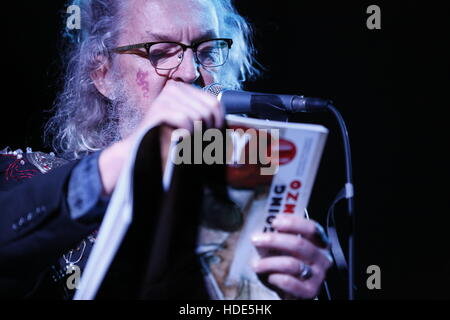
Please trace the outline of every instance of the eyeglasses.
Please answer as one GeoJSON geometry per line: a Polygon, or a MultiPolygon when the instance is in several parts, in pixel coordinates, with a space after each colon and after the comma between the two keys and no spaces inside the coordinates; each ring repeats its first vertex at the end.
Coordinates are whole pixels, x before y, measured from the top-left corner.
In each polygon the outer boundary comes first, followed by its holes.
{"type": "Polygon", "coordinates": [[[154,42],[142,43],[115,48],[112,51],[116,53],[127,54],[136,54],[145,58],[148,58],[155,69],[162,70],[168,70],[176,68],[182,63],[185,51],[189,48],[193,50],[196,63],[203,65],[205,67],[218,67],[224,65],[228,59],[229,51],[233,43],[232,39],[220,38],[215,39],[210,39],[194,43],[190,45],[186,45],[181,43],[168,41],[169,42],[154,42]],[[138,50],[143,48],[147,51],[138,50]]]}

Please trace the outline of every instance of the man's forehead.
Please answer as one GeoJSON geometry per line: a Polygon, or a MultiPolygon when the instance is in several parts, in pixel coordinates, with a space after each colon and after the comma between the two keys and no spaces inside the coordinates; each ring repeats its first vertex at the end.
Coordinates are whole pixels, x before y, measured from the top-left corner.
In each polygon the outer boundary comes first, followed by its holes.
{"type": "MultiPolygon", "coordinates": [[[[146,37],[152,41],[177,41],[179,40],[176,35],[170,34],[172,33],[162,32],[160,33],[149,30],[146,30],[145,33],[146,37]]],[[[196,42],[209,39],[216,37],[217,37],[217,30],[211,29],[203,29],[195,38],[191,39],[192,42],[196,42]]]]}
{"type": "Polygon", "coordinates": [[[177,37],[176,33],[188,30],[201,30],[205,36],[212,35],[216,35],[218,31],[218,23],[214,5],[212,1],[202,0],[132,0],[129,5],[125,17],[132,32],[139,33],[141,37],[152,37],[151,41],[166,40],[172,40],[177,37]]]}

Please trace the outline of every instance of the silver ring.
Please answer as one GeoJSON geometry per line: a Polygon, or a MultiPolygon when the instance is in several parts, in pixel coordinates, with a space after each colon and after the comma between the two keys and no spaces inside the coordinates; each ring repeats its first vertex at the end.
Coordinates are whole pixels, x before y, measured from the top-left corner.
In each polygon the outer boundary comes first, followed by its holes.
{"type": "Polygon", "coordinates": [[[313,274],[311,266],[308,265],[304,263],[303,262],[300,268],[299,277],[302,280],[307,280],[311,278],[313,274]]]}

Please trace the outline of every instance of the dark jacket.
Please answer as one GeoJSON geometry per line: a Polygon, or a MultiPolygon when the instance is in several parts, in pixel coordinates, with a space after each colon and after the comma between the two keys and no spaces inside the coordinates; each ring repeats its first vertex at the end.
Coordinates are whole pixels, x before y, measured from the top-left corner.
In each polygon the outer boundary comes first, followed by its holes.
{"type": "Polygon", "coordinates": [[[58,261],[62,255],[79,244],[82,240],[96,229],[98,225],[84,225],[71,219],[67,203],[67,186],[72,170],[79,161],[68,162],[50,155],[39,152],[17,153],[0,153],[0,296],[11,298],[21,298],[32,297],[39,288],[44,280],[51,277],[49,267],[58,261]]]}

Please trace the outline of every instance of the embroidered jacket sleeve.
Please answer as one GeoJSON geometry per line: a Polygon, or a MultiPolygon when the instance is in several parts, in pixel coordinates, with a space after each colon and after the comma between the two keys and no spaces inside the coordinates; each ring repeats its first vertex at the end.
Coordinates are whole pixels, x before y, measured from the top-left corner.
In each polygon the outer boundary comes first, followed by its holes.
{"type": "MultiPolygon", "coordinates": [[[[49,265],[58,260],[64,253],[73,248],[82,240],[98,228],[101,217],[98,213],[98,204],[105,205],[103,201],[97,201],[93,192],[92,198],[81,196],[80,201],[86,201],[87,206],[82,206],[72,213],[70,207],[75,207],[77,202],[76,190],[69,191],[69,183],[75,186],[76,181],[83,180],[84,173],[95,173],[96,167],[91,167],[97,155],[83,161],[64,161],[53,156],[39,152],[12,152],[4,149],[0,154],[0,287],[2,292],[11,291],[13,297],[15,292],[26,292],[34,281],[49,265]],[[69,192],[74,202],[68,200],[69,192]],[[79,165],[79,169],[74,171],[79,165]]],[[[91,186],[87,180],[85,185],[98,191],[98,186],[91,186]]]]}

